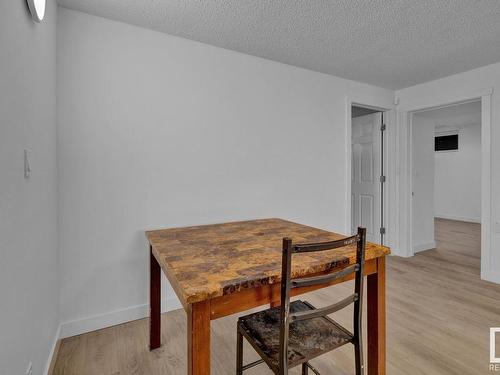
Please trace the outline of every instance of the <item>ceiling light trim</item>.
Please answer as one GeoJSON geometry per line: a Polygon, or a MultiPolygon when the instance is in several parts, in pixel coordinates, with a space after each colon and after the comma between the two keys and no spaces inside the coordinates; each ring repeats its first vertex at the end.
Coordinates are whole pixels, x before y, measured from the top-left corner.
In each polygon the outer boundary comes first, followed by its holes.
{"type": "Polygon", "coordinates": [[[27,0],[28,5],[32,18],[35,22],[39,23],[43,20],[45,16],[46,6],[46,0],[27,0]]]}

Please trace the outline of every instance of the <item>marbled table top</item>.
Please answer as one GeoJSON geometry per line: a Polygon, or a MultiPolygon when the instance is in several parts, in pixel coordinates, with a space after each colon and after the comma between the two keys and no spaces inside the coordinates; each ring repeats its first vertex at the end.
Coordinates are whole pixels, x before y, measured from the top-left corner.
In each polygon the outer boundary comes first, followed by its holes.
{"type": "MultiPolygon", "coordinates": [[[[280,219],[263,219],[247,221],[148,231],[146,235],[152,247],[154,255],[184,304],[189,304],[236,292],[240,290],[279,282],[281,278],[281,261],[282,237],[289,237],[296,243],[303,243],[329,241],[346,237],[338,234],[280,219]]],[[[304,276],[345,266],[355,262],[355,246],[317,253],[295,254],[292,259],[292,277],[304,276]]],[[[366,260],[384,256],[390,253],[389,248],[367,242],[366,253],[366,260]]]]}

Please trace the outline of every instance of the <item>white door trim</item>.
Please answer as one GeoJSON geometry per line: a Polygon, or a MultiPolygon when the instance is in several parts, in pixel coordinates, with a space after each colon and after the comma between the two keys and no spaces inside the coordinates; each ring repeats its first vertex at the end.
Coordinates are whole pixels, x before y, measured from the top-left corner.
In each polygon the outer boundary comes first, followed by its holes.
{"type": "Polygon", "coordinates": [[[495,278],[491,268],[492,237],[491,194],[491,99],[493,88],[487,88],[468,92],[455,93],[448,95],[442,93],[422,98],[418,101],[411,103],[404,103],[397,108],[399,135],[397,142],[400,146],[396,157],[406,169],[405,173],[401,173],[398,189],[400,200],[395,202],[400,213],[399,244],[400,251],[402,256],[413,256],[412,239],[412,149],[411,114],[419,111],[444,107],[474,100],[481,100],[481,198],[481,278],[487,280],[498,282],[495,278]]]}
{"type": "Polygon", "coordinates": [[[493,235],[492,226],[492,219],[491,206],[492,202],[491,195],[491,109],[491,102],[492,90],[491,94],[481,96],[481,114],[482,118],[481,131],[481,160],[482,164],[481,169],[481,240],[481,278],[487,280],[498,282],[498,280],[493,280],[493,274],[491,268],[492,236],[493,235]]]}
{"type": "Polygon", "coordinates": [[[484,96],[491,96],[493,93],[493,87],[476,90],[472,90],[467,92],[458,92],[450,94],[435,93],[435,95],[420,98],[420,100],[409,103],[402,103],[397,106],[397,110],[400,112],[414,112],[445,107],[456,104],[482,98],[484,96]]]}
{"type": "Polygon", "coordinates": [[[394,148],[395,142],[388,141],[397,139],[392,133],[397,131],[396,112],[393,106],[389,106],[387,102],[383,102],[376,99],[345,97],[345,140],[346,154],[345,177],[345,226],[344,233],[349,234],[351,231],[352,215],[351,210],[351,199],[352,191],[351,187],[352,157],[352,126],[351,107],[354,105],[366,108],[376,109],[384,113],[384,121],[386,125],[384,152],[384,169],[386,176],[386,187],[384,190],[384,215],[386,231],[385,240],[385,245],[391,247],[395,246],[394,240],[395,238],[394,233],[397,233],[397,229],[392,223],[396,224],[396,220],[393,219],[393,212],[397,209],[393,203],[396,196],[395,185],[398,181],[392,176],[396,176],[393,158],[387,157],[390,155],[396,155],[394,148]]]}

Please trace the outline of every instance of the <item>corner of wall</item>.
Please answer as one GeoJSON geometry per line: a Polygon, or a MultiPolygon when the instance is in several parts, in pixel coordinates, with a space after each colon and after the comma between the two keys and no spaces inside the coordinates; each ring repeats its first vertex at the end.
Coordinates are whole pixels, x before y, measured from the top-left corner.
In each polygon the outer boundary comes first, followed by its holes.
{"type": "Polygon", "coordinates": [[[60,342],[61,324],[59,324],[53,341],[47,361],[43,375],[52,375],[53,370],[57,357],[60,342]]]}

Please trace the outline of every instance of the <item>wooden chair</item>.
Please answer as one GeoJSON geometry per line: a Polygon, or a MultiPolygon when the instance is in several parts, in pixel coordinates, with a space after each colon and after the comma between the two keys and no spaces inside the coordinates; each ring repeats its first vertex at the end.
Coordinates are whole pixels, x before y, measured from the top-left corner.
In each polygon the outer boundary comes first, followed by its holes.
{"type": "Polygon", "coordinates": [[[243,371],[265,362],[276,375],[288,375],[288,370],[302,364],[302,374],[307,375],[309,369],[319,375],[318,371],[309,363],[310,360],[348,343],[354,344],[356,375],[364,374],[362,339],[362,311],[366,232],[366,228],[358,228],[357,235],[340,240],[330,242],[292,245],[292,239],[283,238],[281,293],[281,305],[239,318],[237,325],[237,359],[236,374],[241,375],[243,371]],[[291,279],[291,270],[292,254],[324,251],[352,245],[357,244],[356,263],[333,273],[305,278],[291,279]],[[290,292],[292,288],[311,286],[326,283],[349,275],[355,273],[355,281],[354,294],[334,304],[320,308],[316,308],[306,301],[299,301],[290,302],[290,292]],[[328,315],[346,307],[354,302],[354,332],[350,332],[332,319],[328,315]],[[246,338],[262,359],[243,366],[243,337],[246,338]]]}

